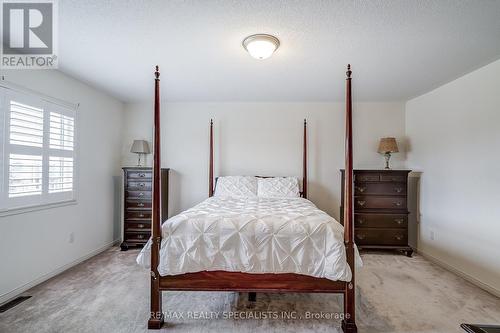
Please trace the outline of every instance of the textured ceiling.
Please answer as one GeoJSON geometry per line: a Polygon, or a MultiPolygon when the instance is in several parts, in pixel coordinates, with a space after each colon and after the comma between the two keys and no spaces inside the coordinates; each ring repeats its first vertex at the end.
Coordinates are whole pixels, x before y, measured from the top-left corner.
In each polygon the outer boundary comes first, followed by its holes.
{"type": "Polygon", "coordinates": [[[146,100],[152,97],[153,65],[160,64],[163,97],[170,101],[335,101],[343,99],[345,65],[349,62],[353,67],[355,100],[384,101],[405,100],[423,93],[492,61],[500,58],[500,1],[490,0],[468,1],[464,0],[324,1],[273,1],[269,0],[249,1],[188,1],[60,0],[59,5],[60,70],[102,89],[126,102],[146,100]],[[282,44],[273,57],[262,62],[251,58],[240,45],[243,38],[253,33],[269,33],[278,37],[282,44]]]}

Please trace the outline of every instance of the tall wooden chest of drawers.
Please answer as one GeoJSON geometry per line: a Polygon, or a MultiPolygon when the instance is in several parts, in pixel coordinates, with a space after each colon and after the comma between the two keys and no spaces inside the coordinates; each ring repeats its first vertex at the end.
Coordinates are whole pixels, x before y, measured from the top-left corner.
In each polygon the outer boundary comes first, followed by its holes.
{"type": "MultiPolygon", "coordinates": [[[[408,176],[409,170],[354,170],[354,240],[359,249],[391,249],[403,251],[410,258],[414,250],[408,245],[408,219],[407,196],[408,176]]],[[[341,221],[343,221],[344,191],[344,186],[342,186],[341,221]]],[[[341,170],[343,185],[345,180],[345,171],[341,170]]]]}
{"type": "MultiPolygon", "coordinates": [[[[133,246],[142,246],[147,242],[151,235],[152,203],[152,168],[144,167],[123,167],[124,177],[123,227],[123,241],[120,248],[124,251],[133,246]]],[[[168,201],[169,169],[161,169],[161,222],[165,221],[168,217],[168,201]]]]}

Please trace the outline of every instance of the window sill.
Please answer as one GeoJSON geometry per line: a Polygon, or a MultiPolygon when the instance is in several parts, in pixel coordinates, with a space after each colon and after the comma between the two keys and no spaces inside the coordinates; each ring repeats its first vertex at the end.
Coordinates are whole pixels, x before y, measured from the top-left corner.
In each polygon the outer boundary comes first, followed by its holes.
{"type": "Polygon", "coordinates": [[[69,201],[65,201],[56,203],[37,205],[10,209],[0,210],[0,217],[4,217],[6,216],[22,214],[30,212],[49,209],[77,204],[77,200],[67,200],[69,201]]]}

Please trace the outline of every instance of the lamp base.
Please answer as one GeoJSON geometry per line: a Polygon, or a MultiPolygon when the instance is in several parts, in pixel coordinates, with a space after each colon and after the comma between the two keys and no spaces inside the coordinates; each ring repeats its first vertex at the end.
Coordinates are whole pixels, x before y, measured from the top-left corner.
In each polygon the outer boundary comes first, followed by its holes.
{"type": "Polygon", "coordinates": [[[392,153],[388,152],[386,154],[385,152],[385,156],[384,154],[386,164],[385,167],[386,170],[390,170],[390,166],[389,161],[390,163],[391,154],[392,153]]]}

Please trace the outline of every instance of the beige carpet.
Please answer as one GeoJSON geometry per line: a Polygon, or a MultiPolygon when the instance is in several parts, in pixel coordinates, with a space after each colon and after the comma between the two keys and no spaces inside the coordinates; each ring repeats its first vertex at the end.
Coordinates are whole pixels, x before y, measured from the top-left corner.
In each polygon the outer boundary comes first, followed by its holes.
{"type": "MultiPolygon", "coordinates": [[[[365,267],[358,272],[357,319],[359,332],[380,333],[399,332],[462,332],[458,325],[463,322],[484,323],[500,323],[500,300],[417,255],[412,258],[389,254],[363,254],[365,267]]],[[[138,250],[120,252],[118,248],[113,248],[42,284],[25,293],[34,297],[0,315],[0,332],[145,332],[149,306],[149,273],[137,266],[134,261],[138,250]]],[[[172,317],[163,329],[176,332],[340,332],[336,313],[341,312],[341,296],[322,294],[257,294],[258,302],[251,308],[245,294],[225,293],[164,292],[164,309],[172,317]],[[264,317],[267,313],[268,319],[255,319],[250,317],[264,317]],[[318,315],[323,318],[305,318],[318,315]]]]}

